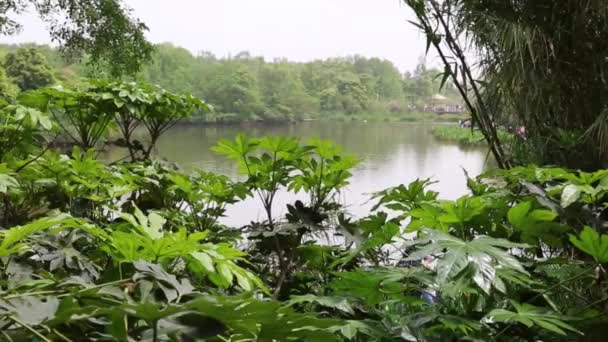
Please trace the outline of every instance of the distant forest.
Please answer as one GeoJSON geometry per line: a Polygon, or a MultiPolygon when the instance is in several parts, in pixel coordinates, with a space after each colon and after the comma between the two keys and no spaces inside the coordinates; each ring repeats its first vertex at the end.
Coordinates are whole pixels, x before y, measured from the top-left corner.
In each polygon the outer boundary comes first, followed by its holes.
{"type": "MultiPolygon", "coordinates": [[[[169,44],[158,44],[151,60],[138,76],[138,80],[157,84],[172,92],[192,94],[205,100],[214,106],[215,112],[208,115],[207,120],[228,121],[261,120],[293,120],[324,117],[354,117],[361,114],[387,117],[420,112],[436,93],[440,93],[451,101],[457,102],[458,95],[452,85],[448,83],[439,91],[441,81],[440,70],[427,68],[424,62],[419,63],[414,71],[401,73],[393,63],[383,59],[358,56],[334,58],[303,63],[279,59],[268,61],[261,57],[242,52],[232,56],[220,58],[206,51],[195,55],[185,49],[169,44]]],[[[0,45],[0,96],[13,97],[20,91],[56,84],[75,87],[85,77],[104,77],[104,69],[89,67],[85,58],[75,62],[68,59],[55,49],[45,45],[0,45]]]]}

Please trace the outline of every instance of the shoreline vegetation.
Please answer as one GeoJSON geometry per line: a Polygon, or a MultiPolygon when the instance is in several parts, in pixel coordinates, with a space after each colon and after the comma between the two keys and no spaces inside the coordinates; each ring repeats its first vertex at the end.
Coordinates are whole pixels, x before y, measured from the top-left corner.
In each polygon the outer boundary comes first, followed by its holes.
{"type": "Polygon", "coordinates": [[[258,124],[291,123],[295,122],[318,121],[357,122],[400,122],[423,123],[455,123],[469,118],[468,113],[450,114],[442,114],[419,112],[411,112],[409,113],[359,113],[350,115],[343,113],[322,113],[307,115],[303,115],[297,118],[279,119],[272,120],[257,118],[243,118],[236,115],[209,113],[204,116],[194,116],[180,120],[179,124],[212,124],[221,125],[258,124]]]}
{"type": "Polygon", "coordinates": [[[446,125],[444,126],[436,127],[432,129],[431,133],[437,140],[445,142],[456,143],[464,147],[483,147],[488,146],[481,132],[478,131],[471,128],[462,127],[455,125],[446,125]]]}
{"type": "MultiPolygon", "coordinates": [[[[244,53],[222,59],[206,52],[196,55],[167,44],[154,46],[145,39],[146,25],[130,17],[121,0],[89,1],[23,1],[0,5],[0,35],[13,35],[21,28],[11,15],[33,10],[49,25],[49,33],[63,50],[87,53],[92,62],[106,62],[106,74],[83,63],[65,63],[51,47],[1,47],[0,52],[0,340],[5,341],[330,341],[341,342],[466,341],[603,341],[608,331],[608,143],[608,102],[596,94],[607,94],[608,14],[604,0],[586,1],[583,7],[575,1],[403,1],[416,15],[414,22],[444,61],[444,81],[421,63],[414,72],[403,74],[388,61],[357,56],[300,63],[278,60],[272,62],[244,53]],[[370,120],[383,118],[424,119],[413,112],[462,112],[462,106],[449,102],[455,90],[450,78],[466,101],[476,127],[483,131],[498,167],[466,181],[469,192],[456,199],[441,199],[432,178],[416,179],[369,195],[373,207],[358,218],[340,201],[362,160],[328,140],[278,136],[249,137],[245,134],[218,141],[211,151],[229,160],[242,176],[235,179],[202,169],[187,170],[155,158],[154,151],[159,139],[181,119],[206,113],[232,113],[241,121],[307,120],[305,113],[370,120]],[[263,214],[245,226],[221,224],[228,207],[254,197],[263,214]],[[125,157],[106,164],[99,156],[111,133],[117,132],[125,157]],[[62,135],[71,141],[64,152],[49,148],[49,138],[62,135]],[[300,196],[286,206],[275,199],[284,191],[300,196]],[[475,67],[466,58],[467,49],[476,48],[475,67]],[[434,94],[440,83],[445,86],[443,94],[434,94]]],[[[446,125],[436,130],[438,137],[466,144],[481,140],[473,130],[446,125]]],[[[455,160],[449,158],[448,172],[459,172],[455,160]]],[[[410,161],[416,172],[422,161],[410,161]]],[[[355,129],[349,137],[360,138],[355,129]]]]}
{"type": "MultiPolygon", "coordinates": [[[[219,57],[207,52],[194,55],[187,50],[170,44],[159,44],[154,46],[151,60],[143,65],[141,71],[126,80],[155,84],[175,94],[188,94],[203,99],[213,107],[210,113],[194,112],[193,117],[203,116],[205,121],[231,123],[245,121],[294,121],[315,119],[347,121],[452,121],[464,111],[458,92],[451,84],[445,84],[440,92],[441,80],[437,78],[440,70],[427,68],[422,59],[415,70],[402,72],[389,60],[359,56],[332,58],[302,63],[281,59],[267,61],[264,57],[242,52],[233,56],[219,57]]],[[[29,44],[12,45],[0,44],[0,63],[6,71],[6,75],[0,74],[0,97],[16,99],[20,92],[50,86],[61,86],[65,88],[86,88],[86,78],[105,79],[110,77],[103,71],[90,65],[86,57],[81,61],[67,61],[57,49],[48,46],[29,44]]]]}
{"type": "MultiPolygon", "coordinates": [[[[434,127],[431,133],[437,140],[445,142],[456,143],[463,147],[487,147],[488,145],[483,135],[479,130],[455,125],[441,125],[443,126],[434,127]]],[[[501,140],[506,143],[512,140],[512,135],[504,130],[499,130],[498,133],[501,140]]]]}
{"type": "MultiPolygon", "coordinates": [[[[0,277],[10,280],[0,295],[0,305],[18,322],[28,321],[28,327],[16,324],[3,332],[13,341],[35,332],[43,341],[78,340],[103,334],[121,341],[147,333],[153,342],[168,341],[173,335],[187,340],[241,337],[314,341],[402,341],[404,330],[418,323],[420,315],[431,316],[446,310],[445,320],[430,321],[415,335],[417,340],[462,340],[473,335],[479,340],[494,340],[496,330],[511,322],[496,307],[507,301],[517,312],[525,310],[550,321],[518,326],[516,332],[548,340],[554,336],[593,331],[606,323],[597,311],[587,311],[590,328],[568,315],[548,311],[541,303],[529,304],[516,299],[535,293],[540,283],[544,294],[560,300],[560,289],[554,288],[555,267],[544,268],[538,257],[578,275],[576,281],[592,283],[597,264],[561,264],[561,256],[548,253],[582,254],[607,262],[604,251],[588,247],[593,239],[604,242],[607,238],[588,227],[595,218],[573,223],[567,211],[585,205],[592,214],[604,211],[608,170],[586,173],[555,168],[521,167],[510,170],[494,170],[466,182],[471,192],[456,200],[439,200],[439,193],[429,189],[432,179],[418,180],[374,193],[369,199],[377,204],[362,218],[347,217],[348,211],[338,199],[361,160],[327,140],[314,139],[304,142],[294,137],[238,137],[219,140],[212,150],[235,163],[244,177],[240,182],[199,168],[191,172],[153,158],[154,145],[167,129],[194,112],[209,112],[209,105],[187,95],[176,95],[151,86],[93,81],[87,92],[44,88],[21,95],[19,105],[9,105],[1,112],[7,123],[0,125],[0,221],[3,229],[0,238],[0,277]],[[219,222],[227,207],[249,198],[257,198],[266,216],[244,227],[225,226],[219,222]],[[97,157],[107,140],[110,126],[118,126],[127,158],[108,165],[97,157]],[[280,190],[302,195],[302,199],[287,205],[287,214],[276,216],[275,196],[280,190]],[[72,149],[62,153],[49,149],[45,137],[54,133],[70,137],[72,149]],[[482,304],[472,312],[460,308],[463,287],[482,304]],[[319,236],[354,237],[359,242],[328,245],[319,236]],[[32,305],[40,306],[46,316],[30,318],[32,305]],[[534,199],[541,194],[540,202],[556,206],[555,211],[544,209],[534,199]],[[96,323],[108,321],[124,330],[116,331],[96,323]],[[453,329],[452,322],[469,322],[466,329],[453,329]],[[533,246],[540,245],[556,246],[550,253],[533,246]],[[138,127],[144,133],[141,141],[133,134],[138,127]],[[66,115],[63,124],[51,112],[66,115]],[[419,238],[411,241],[406,233],[417,233],[419,238]],[[73,319],[78,315],[95,319],[88,321],[73,319]],[[396,243],[409,249],[395,251],[396,243]],[[402,315],[404,307],[415,315],[402,315]],[[530,187],[520,187],[523,179],[530,187]]],[[[573,299],[561,299],[562,305],[569,305],[573,299]]]]}

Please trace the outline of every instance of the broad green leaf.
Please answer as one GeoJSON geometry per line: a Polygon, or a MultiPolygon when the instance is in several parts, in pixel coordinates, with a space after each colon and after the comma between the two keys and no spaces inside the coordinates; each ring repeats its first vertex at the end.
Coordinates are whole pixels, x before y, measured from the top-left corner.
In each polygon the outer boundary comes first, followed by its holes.
{"type": "Polygon", "coordinates": [[[526,217],[532,208],[532,202],[527,201],[518,204],[510,209],[507,215],[508,220],[512,225],[517,226],[522,226],[525,222],[526,217]]]}
{"type": "Polygon", "coordinates": [[[14,189],[18,189],[19,188],[19,184],[16,178],[8,174],[0,173],[0,193],[5,194],[14,189]]]}
{"type": "Polygon", "coordinates": [[[416,245],[421,246],[407,259],[420,259],[429,255],[442,254],[437,261],[437,279],[443,284],[457,279],[465,269],[470,269],[472,273],[472,281],[486,293],[491,294],[491,288],[495,288],[500,291],[505,291],[504,281],[497,278],[497,269],[509,269],[524,276],[529,276],[516,258],[502,248],[525,248],[529,246],[512,242],[502,239],[497,239],[486,236],[479,236],[471,241],[466,241],[438,231],[424,229],[425,235],[423,239],[416,241],[416,245]]]}
{"type": "Polygon", "coordinates": [[[578,201],[581,195],[581,190],[579,186],[577,185],[571,184],[566,186],[563,190],[561,197],[561,205],[564,209],[568,207],[577,201],[578,201]]]}
{"type": "Polygon", "coordinates": [[[57,216],[43,218],[22,226],[14,227],[8,230],[0,231],[0,237],[1,241],[0,246],[0,256],[5,256],[27,250],[31,247],[28,244],[20,241],[25,239],[35,233],[55,228],[56,231],[69,228],[77,228],[83,223],[79,220],[73,218],[65,213],[57,216]]]}
{"type": "Polygon", "coordinates": [[[330,327],[327,331],[334,332],[340,332],[346,339],[351,340],[360,335],[374,336],[374,329],[370,326],[361,321],[349,320],[346,324],[339,326],[330,327]]]}
{"type": "Polygon", "coordinates": [[[527,201],[517,204],[508,211],[507,216],[509,222],[515,229],[521,233],[521,240],[526,243],[535,244],[540,240],[551,246],[558,247],[562,245],[563,234],[570,228],[557,222],[552,222],[559,216],[554,212],[549,210],[539,209],[533,209],[533,202],[527,201]]]}
{"type": "Polygon", "coordinates": [[[179,280],[173,275],[165,271],[161,265],[149,263],[142,260],[134,262],[133,264],[137,272],[133,278],[136,281],[143,278],[150,278],[156,281],[159,287],[164,293],[168,302],[178,301],[184,295],[192,293],[194,289],[187,278],[179,280]]]}
{"type": "Polygon", "coordinates": [[[228,284],[232,284],[233,278],[233,274],[228,264],[224,263],[225,262],[221,262],[217,264],[217,269],[219,273],[228,284]]]}
{"type": "Polygon", "coordinates": [[[292,296],[289,301],[285,302],[287,306],[292,306],[297,304],[306,303],[315,303],[322,306],[339,310],[349,314],[354,315],[354,310],[352,306],[345,297],[340,297],[317,296],[313,295],[303,295],[301,296],[292,296]]]}
{"type": "Polygon", "coordinates": [[[7,314],[16,316],[21,321],[33,326],[39,325],[47,320],[54,318],[59,306],[59,300],[55,297],[47,297],[44,301],[38,298],[31,296],[24,296],[6,300],[0,299],[0,315],[7,314]]]}
{"type": "Polygon", "coordinates": [[[215,268],[214,268],[212,259],[207,253],[201,252],[194,252],[190,254],[193,258],[199,262],[207,272],[215,272],[215,268]]]}
{"type": "Polygon", "coordinates": [[[536,326],[561,335],[567,335],[567,332],[571,332],[580,333],[576,329],[563,321],[565,317],[544,308],[539,307],[524,303],[523,304],[513,301],[510,302],[516,310],[515,312],[503,309],[495,309],[488,313],[484,319],[485,322],[490,324],[498,322],[506,323],[517,322],[522,324],[529,328],[536,326]]]}
{"type": "Polygon", "coordinates": [[[571,234],[569,239],[571,243],[581,250],[595,258],[599,263],[608,263],[608,234],[604,234],[600,235],[596,230],[586,225],[578,237],[571,234]]]}

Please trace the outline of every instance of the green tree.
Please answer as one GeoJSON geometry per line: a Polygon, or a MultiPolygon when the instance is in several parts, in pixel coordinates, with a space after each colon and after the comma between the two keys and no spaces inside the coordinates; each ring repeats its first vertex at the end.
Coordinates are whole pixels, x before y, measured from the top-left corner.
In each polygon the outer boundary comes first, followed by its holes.
{"type": "Polygon", "coordinates": [[[351,63],[343,59],[332,59],[324,61],[317,61],[307,64],[302,72],[302,80],[308,91],[312,95],[319,98],[321,110],[328,111],[343,112],[351,114],[358,112],[366,108],[369,100],[368,91],[361,78],[356,72],[351,63]]]}
{"type": "MultiPolygon", "coordinates": [[[[269,61],[245,51],[221,59],[208,51],[195,55],[183,48],[167,43],[156,45],[151,60],[145,64],[136,79],[158,85],[172,92],[192,94],[205,99],[214,105],[216,115],[210,115],[209,119],[238,120],[263,119],[273,120],[294,119],[318,116],[324,113],[347,114],[384,115],[390,112],[396,115],[414,109],[404,104],[422,105],[439,90],[441,81],[439,70],[427,68],[422,62],[416,70],[403,74],[389,61],[378,58],[369,58],[360,56],[337,58],[301,63],[280,59],[269,61]]],[[[21,48],[36,48],[47,60],[58,82],[65,86],[82,86],[84,78],[107,78],[112,76],[108,70],[84,61],[76,63],[65,58],[58,49],[43,45],[0,45],[0,58],[21,48]]],[[[455,93],[448,82],[441,93],[452,98],[455,93]]]]}
{"type": "Polygon", "coordinates": [[[8,53],[5,58],[4,65],[7,74],[19,87],[22,91],[33,90],[53,84],[55,80],[53,73],[45,57],[36,48],[21,48],[13,52],[8,53]]]}
{"type": "Polygon", "coordinates": [[[394,99],[401,98],[403,91],[401,84],[402,78],[399,71],[392,62],[378,58],[367,58],[360,56],[355,56],[353,62],[353,66],[362,79],[365,74],[371,79],[371,90],[376,97],[381,98],[394,99]]]}
{"type": "Polygon", "coordinates": [[[318,111],[318,104],[313,97],[307,94],[299,74],[296,68],[288,63],[284,62],[267,64],[262,69],[259,75],[259,81],[261,93],[264,103],[268,110],[286,116],[298,116],[307,113],[318,111]]]}
{"type": "Polygon", "coordinates": [[[260,96],[257,81],[255,77],[247,67],[234,62],[228,62],[222,64],[216,69],[213,76],[209,81],[205,94],[208,102],[216,106],[219,111],[226,113],[235,113],[245,117],[253,117],[263,113],[264,109],[260,96]]]}
{"type": "Polygon", "coordinates": [[[608,91],[606,60],[608,53],[608,13],[606,2],[601,0],[578,1],[574,0],[554,1],[546,0],[496,1],[452,0],[440,1],[404,0],[417,16],[417,25],[427,36],[429,46],[433,46],[441,57],[447,74],[460,85],[477,125],[483,130],[500,164],[506,166],[513,163],[557,164],[574,168],[595,169],[607,166],[608,148],[608,99],[605,95],[608,91]],[[495,130],[497,124],[505,121],[526,127],[526,140],[512,157],[504,152],[495,130]],[[467,49],[478,52],[472,61],[466,53],[467,49]]]}
{"type": "Polygon", "coordinates": [[[8,100],[13,99],[17,92],[17,88],[6,75],[5,71],[1,66],[0,69],[0,100],[8,100]]]}
{"type": "Polygon", "coordinates": [[[198,95],[196,90],[192,86],[192,79],[197,76],[192,72],[196,61],[193,55],[186,49],[177,47],[171,44],[160,44],[155,46],[151,62],[146,65],[143,70],[144,78],[149,82],[161,85],[170,91],[184,93],[193,93],[198,95]]]}
{"type": "Polygon", "coordinates": [[[146,25],[130,16],[130,10],[124,6],[121,0],[5,0],[0,3],[0,35],[12,35],[18,33],[23,27],[13,17],[22,13],[29,9],[35,9],[39,16],[48,26],[52,40],[60,43],[63,50],[71,54],[85,52],[90,56],[90,61],[94,64],[104,64],[112,75],[133,74],[139,70],[144,61],[148,60],[152,51],[152,47],[143,34],[147,31],[146,25]]]}

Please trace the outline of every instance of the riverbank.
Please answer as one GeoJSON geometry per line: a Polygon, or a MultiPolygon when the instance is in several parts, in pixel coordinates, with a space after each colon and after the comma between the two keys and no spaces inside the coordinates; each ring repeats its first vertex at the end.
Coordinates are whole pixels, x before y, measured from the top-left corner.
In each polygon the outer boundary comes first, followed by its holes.
{"type": "Polygon", "coordinates": [[[363,122],[401,122],[424,123],[455,123],[469,118],[468,113],[454,114],[440,114],[425,112],[408,112],[404,113],[355,113],[351,114],[345,113],[328,113],[306,114],[296,117],[271,118],[255,117],[244,117],[232,114],[217,113],[209,114],[204,117],[200,116],[195,116],[179,121],[183,124],[198,124],[203,123],[208,124],[227,125],[250,124],[254,123],[265,124],[272,124],[289,123],[307,121],[312,121],[363,122]]]}
{"type": "MultiPolygon", "coordinates": [[[[458,143],[460,145],[466,147],[483,147],[488,145],[483,135],[479,130],[461,127],[456,125],[444,125],[432,129],[432,135],[437,139],[444,142],[458,143]]],[[[499,138],[504,142],[508,141],[511,137],[510,134],[504,131],[498,131],[499,138]]]]}
{"type": "Polygon", "coordinates": [[[476,147],[487,146],[487,142],[486,142],[482,133],[476,130],[470,128],[466,128],[454,125],[446,125],[444,126],[436,127],[431,131],[433,136],[437,139],[444,142],[458,143],[459,145],[464,146],[476,147]]]}
{"type": "Polygon", "coordinates": [[[333,113],[324,114],[318,118],[321,120],[349,121],[392,122],[409,122],[432,123],[454,123],[469,118],[468,113],[454,114],[440,114],[425,112],[407,112],[405,113],[359,113],[355,114],[333,113]]]}

